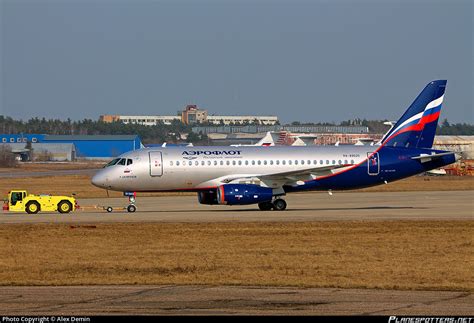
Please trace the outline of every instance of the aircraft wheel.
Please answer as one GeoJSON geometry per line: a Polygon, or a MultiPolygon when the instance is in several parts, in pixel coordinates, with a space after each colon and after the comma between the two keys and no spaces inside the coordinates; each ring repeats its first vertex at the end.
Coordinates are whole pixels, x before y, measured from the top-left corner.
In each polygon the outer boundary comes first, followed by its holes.
{"type": "Polygon", "coordinates": [[[113,208],[111,207],[107,207],[106,210],[107,212],[111,213],[113,210],[113,208]]]}
{"type": "Polygon", "coordinates": [[[273,204],[270,202],[261,202],[263,203],[258,203],[259,209],[262,211],[268,211],[272,209],[273,208],[273,204]]]}
{"type": "Polygon", "coordinates": [[[136,211],[136,207],[134,205],[130,205],[127,207],[127,211],[130,213],[132,213],[136,211]]]}
{"type": "Polygon", "coordinates": [[[287,204],[285,200],[281,199],[276,199],[273,203],[274,210],[281,211],[285,210],[287,206],[287,204]]]}

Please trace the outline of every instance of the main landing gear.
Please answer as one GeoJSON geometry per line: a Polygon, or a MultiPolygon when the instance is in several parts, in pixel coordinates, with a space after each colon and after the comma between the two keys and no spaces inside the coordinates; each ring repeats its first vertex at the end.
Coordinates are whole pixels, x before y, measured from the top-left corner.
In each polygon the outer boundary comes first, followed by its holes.
{"type": "Polygon", "coordinates": [[[271,201],[259,203],[258,205],[260,210],[265,211],[274,210],[278,211],[282,211],[286,209],[287,205],[286,201],[280,198],[276,198],[272,203],[271,201]]]}

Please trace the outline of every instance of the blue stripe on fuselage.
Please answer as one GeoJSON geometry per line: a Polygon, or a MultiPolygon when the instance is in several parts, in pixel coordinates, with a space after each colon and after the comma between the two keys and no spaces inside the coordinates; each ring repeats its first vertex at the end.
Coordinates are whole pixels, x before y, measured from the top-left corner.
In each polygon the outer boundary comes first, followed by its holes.
{"type": "Polygon", "coordinates": [[[433,161],[422,163],[418,160],[413,160],[412,157],[422,154],[441,153],[446,151],[427,149],[412,149],[384,147],[379,150],[380,173],[376,175],[369,175],[368,168],[367,159],[356,167],[328,176],[306,182],[304,185],[284,186],[285,192],[292,192],[310,190],[344,190],[362,188],[382,184],[386,181],[390,182],[408,177],[425,172],[429,170],[448,165],[455,162],[455,158],[454,154],[441,157],[433,161]]]}

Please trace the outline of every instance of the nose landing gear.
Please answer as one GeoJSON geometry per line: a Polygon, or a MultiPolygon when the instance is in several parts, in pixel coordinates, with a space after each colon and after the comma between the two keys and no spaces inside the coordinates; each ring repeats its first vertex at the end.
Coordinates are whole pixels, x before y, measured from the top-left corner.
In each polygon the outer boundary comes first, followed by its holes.
{"type": "Polygon", "coordinates": [[[136,205],[135,207],[136,197],[136,192],[133,192],[133,195],[129,195],[129,205],[127,207],[127,211],[130,213],[132,213],[136,211],[136,205]]]}
{"type": "MultiPolygon", "coordinates": [[[[134,213],[135,212],[137,208],[135,204],[136,202],[136,192],[124,192],[124,196],[128,196],[128,207],[118,208],[122,210],[127,210],[127,212],[132,213],[134,213]]],[[[113,208],[110,206],[106,206],[108,207],[103,207],[103,209],[110,213],[113,212],[113,208]]]]}

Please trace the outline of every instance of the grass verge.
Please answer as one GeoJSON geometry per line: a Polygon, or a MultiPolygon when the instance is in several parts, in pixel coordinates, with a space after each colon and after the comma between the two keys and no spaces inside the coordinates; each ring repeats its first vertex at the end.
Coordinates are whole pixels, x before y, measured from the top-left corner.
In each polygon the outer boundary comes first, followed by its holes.
{"type": "Polygon", "coordinates": [[[378,222],[257,223],[155,224],[100,224],[92,226],[76,226],[53,224],[23,225],[1,225],[0,230],[0,285],[77,285],[100,284],[206,284],[357,288],[441,290],[474,290],[473,251],[474,223],[470,221],[391,221],[378,222]]]}

